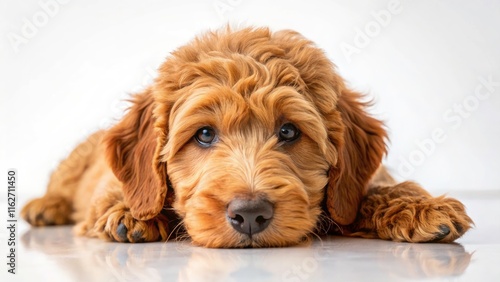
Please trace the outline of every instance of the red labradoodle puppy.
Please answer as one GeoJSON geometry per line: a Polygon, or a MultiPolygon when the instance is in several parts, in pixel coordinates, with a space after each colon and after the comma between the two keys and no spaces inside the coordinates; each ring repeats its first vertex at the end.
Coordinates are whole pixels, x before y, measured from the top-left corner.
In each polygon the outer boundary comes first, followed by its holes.
{"type": "Polygon", "coordinates": [[[344,235],[412,242],[450,242],[458,238],[471,227],[472,222],[459,200],[443,197],[433,197],[415,182],[396,183],[380,164],[386,149],[385,141],[386,135],[382,122],[368,115],[361,95],[349,89],[325,54],[310,41],[293,31],[271,32],[268,28],[225,29],[199,37],[175,51],[159,69],[159,76],[151,87],[133,97],[133,104],[124,118],[111,129],[97,132],[76,148],[52,175],[46,195],[27,204],[22,211],[22,217],[34,226],[75,223],[78,234],[123,242],[137,242],[167,240],[178,226],[184,229],[195,244],[208,247],[255,247],[286,246],[296,244],[314,232],[336,232],[344,235]]]}

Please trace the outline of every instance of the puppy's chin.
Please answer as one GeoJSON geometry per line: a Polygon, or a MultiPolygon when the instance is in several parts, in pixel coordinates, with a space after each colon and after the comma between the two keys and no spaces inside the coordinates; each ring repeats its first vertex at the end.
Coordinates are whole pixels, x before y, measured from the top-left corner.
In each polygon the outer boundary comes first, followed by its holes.
{"type": "Polygon", "coordinates": [[[310,209],[306,208],[301,211],[295,210],[286,215],[286,211],[277,209],[277,213],[268,227],[264,230],[251,236],[237,232],[231,225],[225,216],[219,216],[209,215],[205,212],[199,213],[191,211],[186,214],[184,220],[184,225],[194,244],[200,246],[211,248],[246,248],[283,247],[292,246],[300,243],[307,239],[316,226],[316,222],[320,213],[320,208],[314,208],[310,209]]]}
{"type": "Polygon", "coordinates": [[[209,238],[204,238],[200,236],[196,236],[197,238],[192,238],[194,244],[200,246],[210,248],[263,248],[282,247],[286,247],[296,245],[306,240],[308,237],[306,234],[298,237],[294,240],[287,241],[282,238],[277,238],[277,240],[274,240],[267,235],[266,236],[264,231],[263,233],[256,234],[251,237],[247,235],[239,234],[235,234],[234,239],[231,241],[225,240],[225,238],[220,238],[220,240],[212,240],[209,238]]]}

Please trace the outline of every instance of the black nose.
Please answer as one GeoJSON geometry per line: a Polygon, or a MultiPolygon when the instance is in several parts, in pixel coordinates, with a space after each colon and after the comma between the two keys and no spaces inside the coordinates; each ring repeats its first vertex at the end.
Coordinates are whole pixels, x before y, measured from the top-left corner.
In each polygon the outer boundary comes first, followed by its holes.
{"type": "Polygon", "coordinates": [[[273,205],[268,201],[261,199],[246,200],[244,199],[234,199],[228,206],[227,211],[228,219],[235,230],[243,234],[252,235],[260,232],[267,228],[273,216],[273,205]]]}

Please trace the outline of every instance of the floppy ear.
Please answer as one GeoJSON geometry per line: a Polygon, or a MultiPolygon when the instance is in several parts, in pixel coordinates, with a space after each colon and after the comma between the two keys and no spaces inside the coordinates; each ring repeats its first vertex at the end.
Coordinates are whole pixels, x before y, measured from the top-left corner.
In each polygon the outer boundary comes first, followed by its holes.
{"type": "Polygon", "coordinates": [[[136,95],[133,99],[133,104],[129,111],[121,121],[107,132],[105,139],[107,160],[117,178],[122,182],[125,203],[129,206],[132,216],[139,220],[147,220],[157,215],[163,207],[167,191],[167,184],[166,163],[159,161],[159,148],[154,126],[153,108],[154,100],[149,89],[143,93],[136,95]]]}
{"type": "Polygon", "coordinates": [[[348,225],[355,220],[361,199],[365,193],[369,180],[379,166],[385,150],[384,139],[386,135],[381,122],[367,115],[364,109],[367,105],[360,101],[361,95],[346,89],[342,78],[335,73],[334,66],[320,49],[316,48],[312,42],[302,37],[299,33],[292,31],[281,31],[273,34],[273,36],[283,49],[285,58],[299,71],[300,77],[307,86],[308,92],[314,94],[310,98],[324,116],[328,130],[329,145],[325,152],[332,165],[329,174],[329,181],[326,193],[326,203],[329,213],[336,222],[342,225],[348,225]]]}
{"type": "MultiPolygon", "coordinates": [[[[361,95],[355,92],[348,90],[343,90],[337,103],[337,109],[340,113],[342,124],[337,128],[343,128],[343,139],[341,136],[336,145],[338,151],[338,162],[330,171],[330,178],[326,194],[327,207],[330,214],[335,221],[342,225],[346,225],[350,224],[355,220],[359,207],[360,201],[365,193],[370,179],[380,164],[382,158],[386,151],[385,142],[386,134],[382,122],[369,116],[365,111],[366,103],[360,101],[361,95]]],[[[334,135],[338,138],[338,132],[330,132],[330,135],[334,135]]],[[[335,140],[335,138],[330,137],[330,140],[335,140]]]]}

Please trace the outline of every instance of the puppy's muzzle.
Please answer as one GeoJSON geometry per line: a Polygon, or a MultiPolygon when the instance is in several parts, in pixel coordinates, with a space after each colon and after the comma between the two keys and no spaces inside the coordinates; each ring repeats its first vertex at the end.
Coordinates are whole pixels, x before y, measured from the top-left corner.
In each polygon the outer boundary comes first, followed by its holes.
{"type": "Polygon", "coordinates": [[[251,236],[264,230],[268,227],[273,218],[274,210],[273,205],[267,200],[257,198],[252,200],[244,199],[235,199],[229,203],[227,210],[227,216],[229,221],[234,229],[239,232],[251,236]]]}

